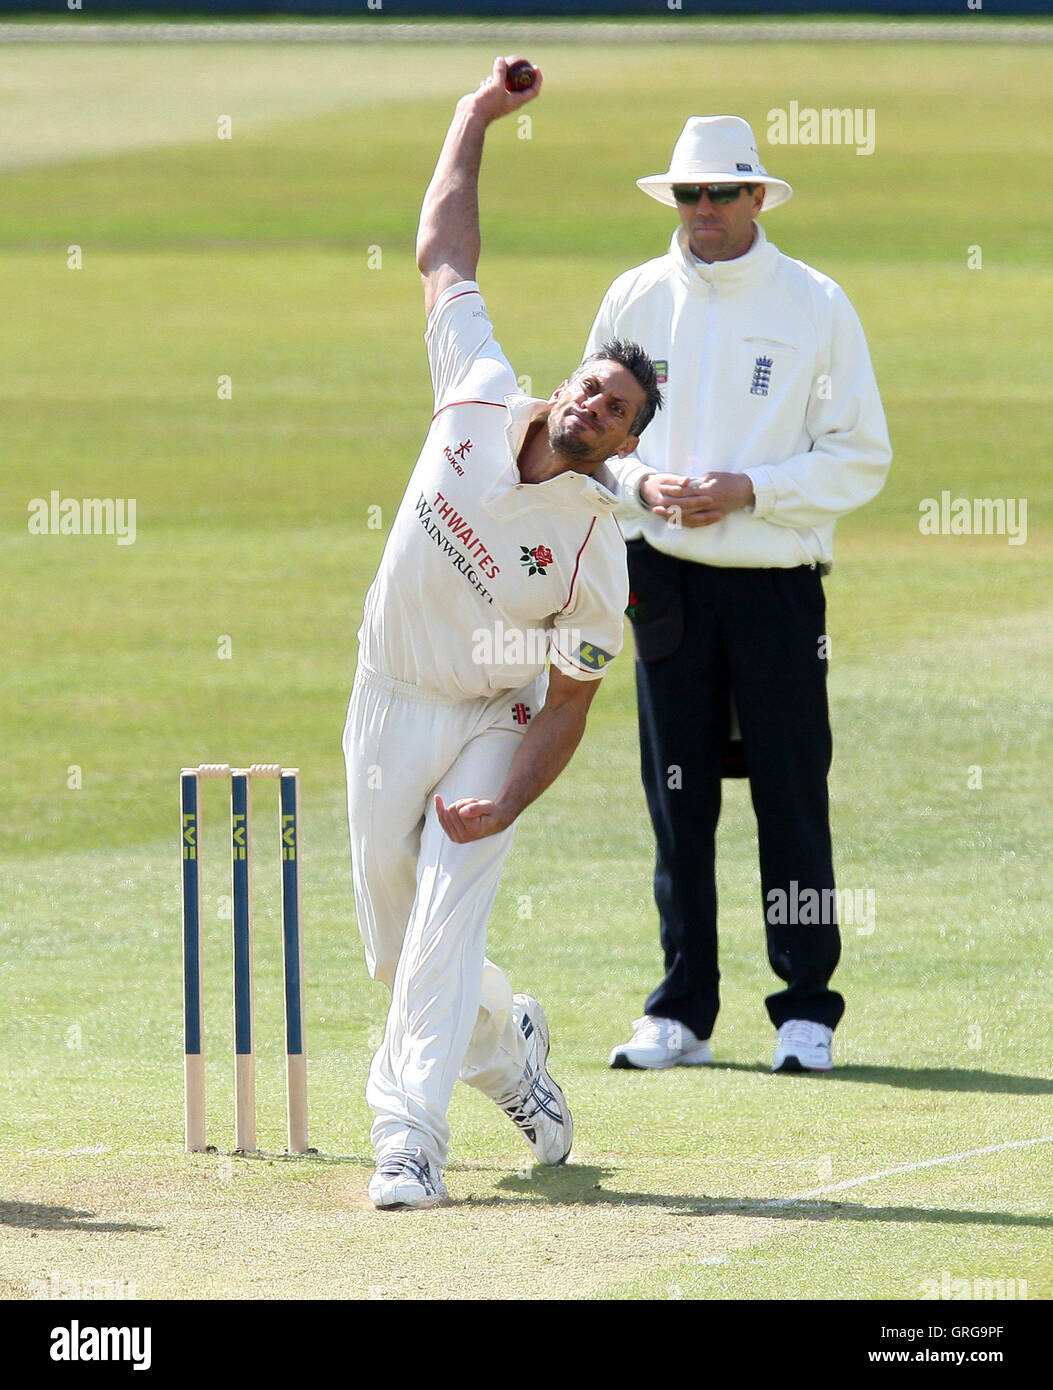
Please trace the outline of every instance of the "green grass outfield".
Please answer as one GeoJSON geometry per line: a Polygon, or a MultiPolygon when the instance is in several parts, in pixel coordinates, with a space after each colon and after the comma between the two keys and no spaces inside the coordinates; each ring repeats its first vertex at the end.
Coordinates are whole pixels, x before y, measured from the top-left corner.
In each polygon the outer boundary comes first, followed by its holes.
{"type": "MultiPolygon", "coordinates": [[[[363,1082],[386,1002],[361,965],[348,866],[339,741],[363,600],[390,520],[426,426],[430,403],[413,243],[418,206],[455,98],[489,69],[489,47],[23,48],[0,93],[5,139],[0,204],[0,299],[4,306],[2,530],[5,660],[0,671],[3,891],[0,960],[0,1297],[107,1282],[147,1298],[919,1299],[931,1279],[1024,1280],[1031,1300],[1053,1295],[1050,1077],[1049,540],[1049,218],[1039,190],[1049,159],[1047,50],[1005,46],[691,46],[666,48],[532,51],[547,79],[524,140],[512,120],[491,131],[484,173],[482,283],[505,350],[537,394],[547,394],[578,357],[597,303],[614,274],[665,249],[673,217],[635,191],[633,178],[662,168],[689,113],[734,110],[753,120],[767,167],[796,185],[796,199],[765,219],[775,244],[840,279],[866,324],[897,452],[887,490],[841,526],[830,603],[834,826],[839,885],[876,892],[874,930],[847,925],[838,983],[849,999],[832,1076],[773,1077],[754,827],[745,787],[729,783],[720,842],[724,998],[712,1069],[652,1075],[606,1069],[658,971],[649,828],[638,783],[631,660],[615,664],[571,770],[523,819],[493,918],[490,953],[549,1010],[555,1071],[574,1105],[578,1139],[568,1168],[536,1172],[503,1115],[463,1087],[453,1102],[452,1207],[400,1217],[374,1214],[364,1194],[371,1163],[363,1082]],[[262,1160],[182,1154],[177,769],[186,762],[261,760],[302,767],[311,1136],[318,1158],[282,1159],[280,1013],[273,864],[259,855],[257,930],[262,1160]],[[789,105],[874,108],[877,149],[766,145],[767,111],[789,105]],[[51,494],[136,499],[136,539],[29,535],[28,504],[51,494]],[[1028,538],[920,535],[919,501],[939,494],[1028,500],[1028,538]]],[[[223,793],[205,786],[209,1079],[215,1143],[233,1145],[223,793]]],[[[273,811],[261,791],[260,851],[273,811]]]]}

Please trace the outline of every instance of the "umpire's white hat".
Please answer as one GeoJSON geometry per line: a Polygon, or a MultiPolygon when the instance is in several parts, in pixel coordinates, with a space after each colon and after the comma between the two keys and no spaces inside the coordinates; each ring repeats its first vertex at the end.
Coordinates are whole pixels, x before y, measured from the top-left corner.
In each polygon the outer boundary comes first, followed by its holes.
{"type": "Polygon", "coordinates": [[[637,184],[645,193],[668,206],[677,206],[671,190],[674,184],[746,183],[765,185],[765,197],[761,210],[767,210],[787,201],[792,195],[792,187],[785,181],[769,176],[760,162],[756,140],[749,124],[741,117],[725,115],[689,118],[676,142],[668,172],[637,179],[637,184]]]}

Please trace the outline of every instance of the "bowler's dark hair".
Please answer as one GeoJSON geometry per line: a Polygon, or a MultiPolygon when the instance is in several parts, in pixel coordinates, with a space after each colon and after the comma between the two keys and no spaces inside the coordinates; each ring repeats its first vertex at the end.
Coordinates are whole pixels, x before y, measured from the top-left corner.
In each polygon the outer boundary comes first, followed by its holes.
{"type": "Polygon", "coordinates": [[[603,361],[612,361],[626,368],[646,392],[646,398],[631,427],[631,434],[639,436],[651,421],[657,410],[662,408],[663,400],[657,381],[657,374],[654,362],[648,353],[637,343],[621,339],[613,339],[603,343],[599,348],[584,359],[575,376],[589,363],[603,361]]]}

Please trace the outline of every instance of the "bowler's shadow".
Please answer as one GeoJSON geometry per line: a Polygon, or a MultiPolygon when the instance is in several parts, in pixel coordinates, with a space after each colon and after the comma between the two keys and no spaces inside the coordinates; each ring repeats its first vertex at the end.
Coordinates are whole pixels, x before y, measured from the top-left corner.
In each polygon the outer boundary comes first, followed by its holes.
{"type": "Polygon", "coordinates": [[[74,1231],[86,1233],[150,1233],[164,1230],[162,1226],[148,1226],[127,1222],[100,1222],[95,1219],[95,1213],[60,1206],[10,1201],[0,1201],[0,1225],[44,1231],[74,1231]]]}
{"type": "MultiPolygon", "coordinates": [[[[906,1206],[871,1206],[812,1198],[719,1198],[700,1193],[669,1194],[623,1190],[604,1182],[617,1177],[617,1169],[573,1163],[558,1168],[536,1168],[528,1178],[510,1174],[494,1183],[497,1188],[514,1195],[517,1202],[527,1195],[546,1205],[639,1206],[663,1209],[674,1215],[701,1217],[730,1216],[770,1219],[780,1221],[824,1221],[835,1220],[942,1224],[1053,1229],[1053,1215],[906,1206]]],[[[504,1198],[494,1197],[488,1204],[503,1204],[504,1198]]]]}

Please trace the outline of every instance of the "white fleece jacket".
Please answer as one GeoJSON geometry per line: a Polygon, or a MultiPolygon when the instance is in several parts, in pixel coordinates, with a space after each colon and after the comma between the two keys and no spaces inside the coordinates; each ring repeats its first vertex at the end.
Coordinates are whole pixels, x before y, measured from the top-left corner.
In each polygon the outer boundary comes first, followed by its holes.
{"type": "Polygon", "coordinates": [[[620,517],[627,537],[644,536],[656,549],[698,562],[729,567],[831,566],[836,519],[868,502],[884,485],[891,457],[887,427],[862,327],[846,295],[833,280],[777,251],[757,223],[755,243],[743,257],[705,265],[690,254],[683,228],[674,234],[668,253],[622,274],[610,287],[598,311],[585,353],[616,336],[637,341],[664,367],[664,406],[643,434],[637,454],[608,464],[625,497],[620,517]],[[650,470],[696,476],[712,471],[746,472],[754,485],[755,505],[700,529],[673,526],[641,507],[637,488],[650,470]]]}

